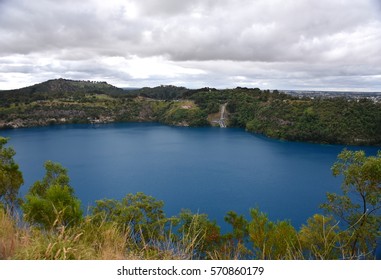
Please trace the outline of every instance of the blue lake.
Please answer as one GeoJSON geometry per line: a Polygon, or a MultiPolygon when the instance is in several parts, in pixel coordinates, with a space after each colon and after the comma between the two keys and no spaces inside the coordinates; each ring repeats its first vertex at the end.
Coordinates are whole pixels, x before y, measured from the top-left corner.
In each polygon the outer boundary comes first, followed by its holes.
{"type": "MultiPolygon", "coordinates": [[[[43,164],[47,160],[58,162],[68,169],[71,182],[85,209],[99,199],[108,198],[120,199],[128,193],[143,192],[165,202],[165,212],[169,216],[178,214],[184,207],[196,212],[208,214],[211,219],[215,220],[225,229],[223,217],[230,210],[247,215],[250,208],[258,207],[263,211],[268,213],[271,219],[288,219],[298,228],[307,218],[320,211],[318,205],[324,202],[326,192],[340,192],[341,179],[332,177],[330,169],[344,146],[300,143],[275,140],[248,133],[241,129],[195,128],[173,127],[150,123],[129,123],[94,126],[90,125],[69,125],[0,131],[0,135],[12,138],[9,143],[17,152],[16,158],[24,175],[25,183],[22,189],[22,195],[37,180],[41,179],[44,174],[43,164]]],[[[370,147],[347,147],[351,149],[363,149],[369,154],[375,155],[378,148],[370,147]]]]}

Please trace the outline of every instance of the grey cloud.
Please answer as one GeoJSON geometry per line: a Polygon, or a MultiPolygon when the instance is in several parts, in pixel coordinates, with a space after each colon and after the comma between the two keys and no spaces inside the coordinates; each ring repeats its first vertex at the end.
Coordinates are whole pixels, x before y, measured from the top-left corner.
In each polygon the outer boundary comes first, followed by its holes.
{"type": "Polygon", "coordinates": [[[294,89],[319,89],[323,88],[328,89],[338,89],[347,90],[351,88],[358,90],[370,90],[378,87],[381,70],[381,66],[375,67],[364,65],[351,67],[340,65],[329,67],[322,63],[313,65],[295,62],[291,63],[287,62],[277,62],[273,63],[263,62],[239,62],[232,64],[228,61],[207,61],[203,62],[187,62],[186,64],[191,67],[199,67],[207,71],[207,79],[217,87],[222,88],[240,86],[246,86],[251,87],[256,86],[261,88],[294,89]]]}
{"type": "MultiPolygon", "coordinates": [[[[78,1],[70,0],[59,1],[45,0],[34,1],[22,0],[0,0],[0,75],[4,76],[7,72],[32,73],[40,75],[71,75],[76,77],[105,76],[121,83],[173,82],[183,85],[212,83],[223,87],[229,83],[266,85],[272,82],[284,86],[293,83],[303,85],[319,86],[319,82],[345,84],[346,76],[356,82],[375,87],[374,78],[380,72],[381,50],[381,0],[314,1],[304,0],[287,1],[279,0],[197,0],[189,1],[167,0],[146,0],[116,1],[112,4],[97,0],[78,1]],[[127,60],[133,57],[160,57],[179,66],[203,70],[207,74],[179,73],[175,78],[152,74],[147,78],[133,78],[133,69],[116,68],[102,61],[119,57],[127,60]]],[[[122,64],[117,67],[127,67],[122,64]]]]}
{"type": "Polygon", "coordinates": [[[155,22],[154,18],[147,21],[146,31],[150,32],[151,40],[148,45],[142,44],[129,46],[131,51],[141,56],[160,55],[165,55],[174,60],[218,60],[281,61],[302,61],[313,62],[317,60],[325,59],[328,52],[336,49],[341,44],[332,40],[335,35],[345,34],[349,36],[358,29],[366,28],[376,19],[376,14],[372,12],[369,2],[355,1],[350,6],[343,2],[321,1],[295,1],[291,2],[277,1],[264,1],[250,2],[242,1],[249,7],[240,7],[232,2],[226,1],[229,5],[218,9],[211,9],[208,13],[195,18],[191,15],[172,16],[163,21],[155,22]]]}
{"type": "MultiPolygon", "coordinates": [[[[211,0],[195,0],[189,1],[167,0],[160,0],[162,1],[154,0],[145,0],[143,1],[134,1],[136,4],[141,14],[145,16],[161,17],[166,16],[175,16],[187,14],[194,12],[195,13],[208,13],[212,10],[219,7],[225,7],[226,4],[234,2],[231,0],[217,0],[219,1],[211,0]]],[[[240,4],[245,4],[248,0],[240,1],[240,4]]]]}
{"type": "Polygon", "coordinates": [[[87,61],[63,61],[56,65],[49,65],[38,67],[38,72],[42,72],[51,73],[54,75],[59,75],[59,74],[63,77],[74,79],[80,79],[91,80],[97,78],[105,78],[111,81],[120,80],[127,80],[131,78],[128,74],[118,69],[113,68],[103,64],[98,61],[89,60],[87,61]]]}
{"type": "Polygon", "coordinates": [[[138,23],[134,26],[129,26],[127,21],[120,20],[118,13],[103,17],[102,11],[97,11],[95,6],[88,2],[88,6],[76,1],[65,1],[58,4],[54,1],[42,1],[44,4],[39,6],[40,2],[31,2],[15,1],[13,5],[4,10],[0,19],[0,34],[3,39],[4,44],[0,45],[0,53],[19,53],[24,54],[54,50],[67,49],[76,49],[80,48],[92,51],[100,52],[104,49],[111,49],[121,41],[126,44],[131,40],[135,41],[139,39],[140,35],[139,28],[135,28],[141,23],[138,23]]]}
{"type": "Polygon", "coordinates": [[[69,49],[81,52],[81,48],[95,53],[127,56],[133,54],[141,56],[165,55],[174,60],[215,60],[286,61],[317,59],[324,59],[324,53],[337,46],[326,41],[327,37],[345,32],[349,35],[357,28],[365,27],[375,18],[375,14],[370,13],[370,1],[351,1],[351,6],[344,1],[336,2],[328,0],[316,1],[304,1],[300,0],[288,2],[278,0],[268,1],[228,1],[182,1],[172,0],[158,1],[152,0],[134,1],[140,12],[136,20],[126,20],[123,16],[122,8],[104,12],[96,6],[93,0],[78,5],[71,1],[65,1],[59,5],[51,1],[41,1],[45,6],[40,6],[34,2],[18,1],[19,5],[8,9],[0,20],[0,33],[4,40],[0,52],[7,53],[15,52],[25,54],[47,50],[69,49]],[[199,18],[192,13],[199,13],[199,18]],[[151,39],[146,39],[148,33],[151,39]],[[162,18],[163,13],[167,16],[162,18]]]}
{"type": "Polygon", "coordinates": [[[25,74],[34,72],[34,67],[30,65],[0,65],[0,73],[17,73],[23,73],[25,74]]]}

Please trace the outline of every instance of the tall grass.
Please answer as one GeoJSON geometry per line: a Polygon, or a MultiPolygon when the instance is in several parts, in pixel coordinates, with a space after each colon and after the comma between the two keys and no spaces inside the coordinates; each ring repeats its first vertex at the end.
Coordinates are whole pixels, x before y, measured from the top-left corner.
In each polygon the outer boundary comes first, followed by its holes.
{"type": "Polygon", "coordinates": [[[12,259],[17,251],[21,248],[25,246],[28,241],[28,235],[27,230],[18,225],[19,221],[18,217],[16,214],[13,216],[7,212],[0,208],[0,259],[6,260],[7,259],[12,259]]]}
{"type": "Polygon", "coordinates": [[[62,227],[57,230],[45,231],[35,228],[29,227],[27,242],[15,251],[12,257],[15,259],[44,260],[100,260],[105,259],[109,260],[122,259],[139,259],[139,256],[133,251],[128,250],[131,240],[127,231],[124,232],[119,230],[116,225],[109,223],[98,225],[92,224],[89,219],[78,226],[70,228],[62,227]]]}
{"type": "Polygon", "coordinates": [[[4,211],[0,209],[0,259],[45,260],[99,260],[138,259],[192,259],[194,255],[194,250],[200,240],[200,232],[194,236],[186,235],[179,239],[172,238],[173,234],[169,233],[159,240],[153,238],[149,240],[138,238],[131,233],[132,232],[128,226],[122,229],[116,223],[108,222],[94,222],[91,217],[85,218],[83,222],[79,225],[74,227],[62,227],[52,230],[45,230],[25,224],[21,226],[15,217],[11,216],[4,211]]]}
{"type": "MultiPolygon", "coordinates": [[[[18,217],[0,209],[0,259],[45,260],[137,260],[173,260],[210,259],[214,260],[229,259],[282,259],[286,260],[305,259],[351,259],[348,245],[352,238],[348,232],[336,232],[336,224],[330,224],[318,216],[313,220],[291,239],[279,237],[278,243],[264,244],[263,246],[255,248],[244,242],[238,242],[232,239],[223,239],[214,246],[209,245],[207,232],[198,226],[197,216],[193,217],[189,226],[180,233],[178,229],[162,229],[162,233],[158,238],[157,234],[145,235],[134,232],[129,225],[122,226],[115,222],[94,220],[94,216],[87,216],[79,225],[72,227],[66,227],[62,226],[51,230],[46,230],[23,223],[18,217]],[[277,246],[281,243],[281,247],[277,246]]],[[[370,255],[362,258],[373,258],[370,255]]]]}

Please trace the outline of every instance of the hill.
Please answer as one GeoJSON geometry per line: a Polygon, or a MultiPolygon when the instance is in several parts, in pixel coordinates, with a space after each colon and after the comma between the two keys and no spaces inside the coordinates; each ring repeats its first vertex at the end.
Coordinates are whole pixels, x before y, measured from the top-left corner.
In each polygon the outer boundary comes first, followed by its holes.
{"type": "Polygon", "coordinates": [[[272,138],[320,143],[362,145],[381,145],[381,103],[376,100],[360,98],[313,96],[295,96],[276,91],[242,88],[219,90],[212,88],[204,88],[193,90],[182,87],[170,86],[148,87],[127,91],[102,82],[76,81],[59,79],[16,90],[0,92],[0,128],[15,128],[67,123],[147,122],[158,122],[170,125],[183,126],[196,126],[217,125],[224,107],[224,123],[229,127],[241,127],[251,132],[260,133],[272,138]]]}
{"type": "Polygon", "coordinates": [[[7,106],[13,103],[28,103],[39,100],[45,100],[50,98],[67,97],[85,94],[119,94],[124,92],[124,90],[116,87],[105,82],[81,81],[69,80],[60,78],[51,80],[23,88],[19,89],[0,91],[0,106],[7,106]]]}

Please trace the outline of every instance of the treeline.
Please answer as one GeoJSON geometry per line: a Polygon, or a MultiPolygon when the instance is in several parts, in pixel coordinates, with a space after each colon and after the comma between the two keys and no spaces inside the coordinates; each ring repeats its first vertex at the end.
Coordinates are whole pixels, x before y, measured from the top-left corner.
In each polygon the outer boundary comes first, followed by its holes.
{"type": "Polygon", "coordinates": [[[291,96],[278,91],[243,88],[220,90],[212,88],[204,88],[196,90],[188,90],[181,88],[166,86],[168,87],[148,88],[135,91],[136,95],[165,100],[182,99],[193,100],[205,116],[219,112],[221,104],[227,104],[228,120],[228,126],[244,128],[251,132],[260,133],[273,138],[295,141],[304,141],[320,143],[366,145],[381,145],[381,105],[368,99],[327,98],[319,97],[313,99],[309,98],[300,98],[291,96]]]}
{"type": "Polygon", "coordinates": [[[231,211],[226,214],[225,222],[229,224],[231,229],[228,233],[222,234],[219,225],[205,214],[193,213],[188,210],[182,210],[178,215],[171,217],[166,216],[163,209],[164,203],[143,193],[127,194],[122,200],[106,199],[97,201],[86,216],[83,213],[80,200],[76,196],[66,169],[59,164],[49,161],[45,163],[45,176],[31,186],[24,199],[19,198],[18,191],[23,182],[22,174],[14,160],[15,151],[6,145],[7,139],[0,137],[0,259],[278,259],[374,259],[377,241],[380,237],[381,215],[381,152],[376,156],[367,156],[361,151],[354,152],[345,150],[339,155],[337,161],[332,167],[333,175],[343,177],[342,194],[327,193],[327,201],[321,205],[326,214],[317,214],[307,220],[300,229],[295,229],[289,221],[270,221],[268,216],[257,208],[249,209],[249,220],[243,215],[231,211]]]}
{"type": "Polygon", "coordinates": [[[381,145],[381,105],[366,99],[358,100],[348,100],[344,98],[317,98],[313,99],[307,98],[300,99],[277,91],[270,92],[265,90],[237,88],[232,90],[214,90],[200,91],[189,94],[188,98],[194,100],[197,105],[209,114],[218,111],[219,105],[227,102],[228,120],[228,127],[242,127],[251,132],[260,133],[273,138],[295,141],[304,141],[320,143],[350,144],[357,145],[381,145]]]}
{"type": "Polygon", "coordinates": [[[59,79],[19,90],[0,92],[0,128],[13,128],[65,123],[148,122],[159,122],[170,125],[191,126],[200,126],[213,125],[212,116],[217,116],[222,104],[226,104],[225,123],[230,127],[241,127],[251,132],[260,133],[273,138],[307,142],[356,145],[381,145],[381,104],[367,99],[325,98],[298,98],[276,91],[242,88],[219,90],[211,88],[192,90],[182,87],[164,86],[125,91],[104,83],[73,81],[59,79]]]}

